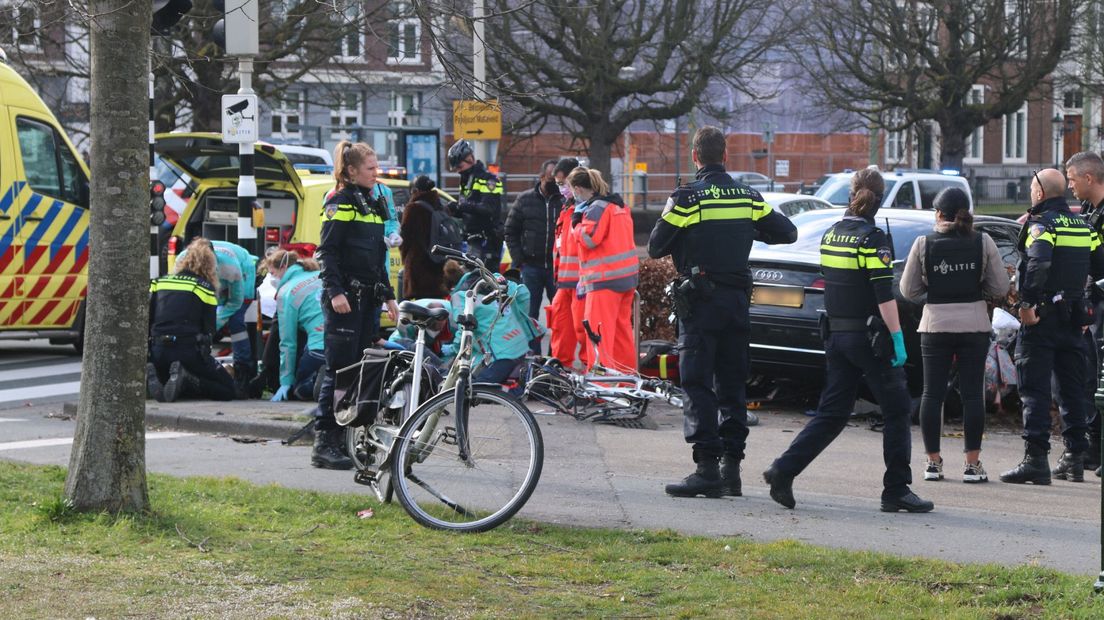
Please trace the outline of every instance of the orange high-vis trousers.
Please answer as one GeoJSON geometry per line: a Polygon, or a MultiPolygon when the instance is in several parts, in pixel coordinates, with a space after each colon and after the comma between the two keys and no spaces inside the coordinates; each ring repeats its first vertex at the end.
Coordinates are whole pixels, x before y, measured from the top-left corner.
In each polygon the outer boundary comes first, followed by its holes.
{"type": "MultiPolygon", "coordinates": [[[[619,292],[607,290],[590,291],[586,296],[584,313],[592,330],[601,335],[601,343],[599,347],[599,360],[604,367],[621,371],[633,371],[636,367],[637,358],[632,321],[633,291],[619,292]]],[[[588,369],[593,365],[593,360],[589,360],[588,369]]]]}
{"type": "Polygon", "coordinates": [[[546,319],[551,332],[550,343],[552,356],[559,360],[565,367],[571,368],[576,358],[576,352],[582,344],[582,349],[578,353],[579,360],[585,364],[589,356],[582,322],[585,301],[577,299],[575,289],[561,288],[556,291],[548,311],[546,319]]]}

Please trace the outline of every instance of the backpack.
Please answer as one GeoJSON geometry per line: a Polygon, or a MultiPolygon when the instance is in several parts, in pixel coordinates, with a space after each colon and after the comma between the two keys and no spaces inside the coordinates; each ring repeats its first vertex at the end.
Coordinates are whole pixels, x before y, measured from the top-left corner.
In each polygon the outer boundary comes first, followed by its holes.
{"type": "MultiPolygon", "coordinates": [[[[424,201],[417,201],[422,205],[429,209],[431,214],[429,241],[429,249],[436,245],[449,248],[458,251],[462,251],[463,233],[461,225],[449,214],[447,210],[439,206],[434,206],[424,201]]],[[[431,260],[438,264],[442,264],[447,261],[448,257],[429,254],[431,260]]]]}

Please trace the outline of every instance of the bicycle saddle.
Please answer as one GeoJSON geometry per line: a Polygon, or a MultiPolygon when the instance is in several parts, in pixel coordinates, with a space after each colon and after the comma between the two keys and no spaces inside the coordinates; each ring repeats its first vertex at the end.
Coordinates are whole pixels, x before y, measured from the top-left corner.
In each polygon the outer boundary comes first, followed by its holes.
{"type": "Polygon", "coordinates": [[[417,326],[424,326],[434,321],[443,320],[449,318],[449,310],[446,308],[440,308],[428,309],[412,301],[404,301],[399,304],[400,320],[403,324],[413,324],[417,326]]]}

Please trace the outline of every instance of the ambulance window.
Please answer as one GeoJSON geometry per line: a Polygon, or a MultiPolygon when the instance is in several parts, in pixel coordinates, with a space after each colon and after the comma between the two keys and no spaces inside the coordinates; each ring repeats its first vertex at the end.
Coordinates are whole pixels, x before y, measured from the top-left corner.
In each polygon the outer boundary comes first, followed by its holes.
{"type": "Polygon", "coordinates": [[[47,195],[84,207],[88,207],[88,182],[75,156],[55,129],[49,125],[21,117],[17,119],[17,130],[24,169],[28,184],[36,192],[47,195]]]}

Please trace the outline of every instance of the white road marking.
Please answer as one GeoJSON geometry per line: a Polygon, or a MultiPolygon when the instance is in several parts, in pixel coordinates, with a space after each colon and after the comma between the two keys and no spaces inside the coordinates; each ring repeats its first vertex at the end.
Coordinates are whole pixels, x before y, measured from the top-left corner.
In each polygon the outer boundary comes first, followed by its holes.
{"type": "Polygon", "coordinates": [[[27,421],[23,419],[5,418],[0,418],[0,423],[9,422],[22,422],[27,421]]]}
{"type": "MultiPolygon", "coordinates": [[[[59,446],[72,444],[73,438],[56,438],[32,440],[19,441],[0,443],[0,451],[9,450],[28,449],[59,446]]],[[[193,436],[193,433],[170,432],[147,432],[145,436],[147,440],[160,439],[172,439],[193,436]]]]}
{"type": "Polygon", "coordinates": [[[82,364],[77,362],[62,364],[36,366],[29,368],[22,368],[18,370],[0,371],[0,380],[4,381],[51,376],[81,372],[82,364]]]}
{"type": "Polygon", "coordinates": [[[72,382],[44,385],[25,388],[17,388],[0,390],[0,403],[11,402],[16,402],[26,400],[31,400],[42,397],[50,397],[79,394],[80,382],[72,382]]]}

